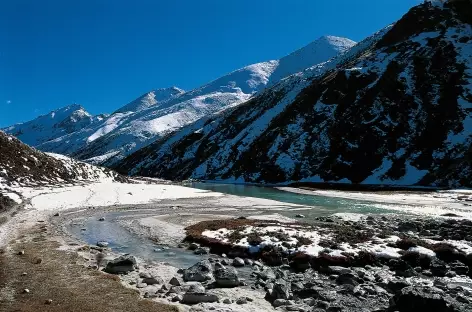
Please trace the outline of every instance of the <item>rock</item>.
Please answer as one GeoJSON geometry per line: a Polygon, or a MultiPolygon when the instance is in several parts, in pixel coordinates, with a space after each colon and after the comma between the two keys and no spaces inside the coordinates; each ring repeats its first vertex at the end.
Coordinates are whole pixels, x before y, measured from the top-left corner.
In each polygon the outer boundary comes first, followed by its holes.
{"type": "Polygon", "coordinates": [[[273,300],[278,299],[282,299],[286,300],[290,299],[290,288],[284,280],[277,280],[274,284],[274,288],[273,286],[271,297],[272,295],[273,300]]]}
{"type": "Polygon", "coordinates": [[[413,231],[411,232],[416,232],[418,231],[418,227],[417,226],[414,222],[408,221],[403,221],[399,223],[398,226],[397,230],[401,232],[408,232],[413,231]]]}
{"type": "Polygon", "coordinates": [[[350,285],[356,286],[359,284],[355,279],[355,275],[351,273],[345,273],[347,274],[343,274],[339,275],[336,279],[336,282],[341,285],[349,284],[350,285]]]}
{"type": "Polygon", "coordinates": [[[238,277],[237,272],[234,268],[219,268],[214,272],[215,284],[218,287],[236,287],[240,286],[240,281],[238,277]]]}
{"type": "Polygon", "coordinates": [[[439,294],[432,291],[430,287],[409,286],[409,287],[404,288],[396,295],[391,299],[389,311],[409,312],[424,311],[436,311],[440,312],[455,311],[455,309],[451,309],[450,304],[446,301],[445,296],[439,294]]]}
{"type": "Polygon", "coordinates": [[[23,289],[23,293],[30,293],[30,290],[28,289],[23,289]]]}
{"type": "Polygon", "coordinates": [[[334,274],[338,275],[345,274],[352,274],[352,270],[351,269],[339,266],[329,266],[325,269],[328,274],[334,274]]]}
{"type": "Polygon", "coordinates": [[[183,296],[181,302],[185,304],[194,304],[203,303],[214,302],[218,301],[218,297],[216,295],[212,294],[206,294],[205,289],[201,284],[197,283],[196,284],[192,284],[189,289],[183,296]]]}
{"type": "Polygon", "coordinates": [[[178,274],[183,274],[185,270],[183,268],[179,268],[177,271],[178,274]]]}
{"type": "Polygon", "coordinates": [[[56,213],[55,212],[53,216],[56,217],[60,216],[60,214],[61,213],[57,212],[56,213]]]}
{"type": "Polygon", "coordinates": [[[276,279],[276,276],[273,270],[269,268],[264,268],[261,272],[257,272],[257,277],[265,281],[268,280],[272,280],[276,279]]]}
{"type": "Polygon", "coordinates": [[[169,282],[170,285],[175,286],[182,286],[182,283],[180,281],[177,277],[173,277],[169,282]]]}
{"type": "Polygon", "coordinates": [[[52,299],[47,299],[45,302],[45,304],[49,305],[52,304],[53,300],[52,302],[52,299]]]}
{"type": "Polygon", "coordinates": [[[460,294],[456,296],[456,300],[462,303],[464,303],[468,304],[470,301],[469,299],[464,296],[460,294]]]}
{"type": "Polygon", "coordinates": [[[143,288],[147,287],[147,284],[145,283],[137,283],[136,286],[138,288],[143,288]]]}
{"type": "Polygon", "coordinates": [[[403,279],[395,279],[397,280],[393,280],[389,281],[388,285],[388,289],[394,294],[400,292],[403,288],[411,286],[411,284],[405,280],[403,279]]]}
{"type": "Polygon", "coordinates": [[[99,247],[104,247],[102,248],[108,247],[109,243],[105,241],[100,241],[95,244],[99,247]]]}
{"type": "Polygon", "coordinates": [[[245,265],[245,264],[244,260],[238,257],[234,258],[234,259],[232,263],[233,266],[237,267],[241,267],[245,265]]]}
{"type": "Polygon", "coordinates": [[[18,255],[24,255],[25,253],[25,251],[24,250],[20,250],[18,253],[18,255]]]}
{"type": "Polygon", "coordinates": [[[182,302],[183,298],[183,296],[181,295],[176,295],[172,297],[171,301],[174,302],[182,302]]]}
{"type": "Polygon", "coordinates": [[[438,259],[433,259],[433,260],[430,265],[430,269],[431,273],[435,276],[444,277],[446,274],[448,270],[448,269],[445,263],[442,261],[438,259]]]}
{"type": "Polygon", "coordinates": [[[148,272],[140,272],[139,275],[140,278],[150,278],[153,276],[148,272]]]}
{"type": "Polygon", "coordinates": [[[105,217],[101,217],[97,220],[100,221],[105,221],[105,217]]]}
{"type": "Polygon", "coordinates": [[[179,293],[183,292],[183,290],[181,286],[172,286],[168,292],[169,293],[179,293]]]}
{"type": "Polygon", "coordinates": [[[125,274],[129,272],[134,271],[137,267],[137,262],[135,257],[130,255],[123,255],[108,262],[104,270],[106,272],[112,274],[125,274]]]}
{"type": "Polygon", "coordinates": [[[229,259],[223,259],[219,262],[223,265],[228,265],[231,263],[227,260],[229,259]]]}
{"type": "Polygon", "coordinates": [[[202,260],[193,266],[185,270],[183,274],[183,280],[187,282],[191,281],[202,282],[206,281],[211,280],[213,279],[213,275],[212,271],[213,269],[211,263],[207,260],[202,260]]]}
{"type": "Polygon", "coordinates": [[[244,260],[245,265],[252,266],[253,265],[253,261],[250,259],[247,258],[245,259],[244,260]]]}
{"type": "Polygon", "coordinates": [[[190,250],[195,250],[200,247],[197,243],[191,243],[188,248],[190,250]]]}
{"type": "Polygon", "coordinates": [[[223,303],[226,304],[231,304],[232,303],[231,299],[227,298],[223,300],[223,303]]]}
{"type": "Polygon", "coordinates": [[[287,301],[288,300],[281,299],[277,299],[271,304],[275,307],[278,307],[286,305],[287,301]]]}
{"type": "Polygon", "coordinates": [[[296,214],[295,217],[298,218],[305,218],[305,215],[301,214],[296,214]]]}
{"type": "Polygon", "coordinates": [[[459,275],[467,275],[468,271],[469,273],[469,268],[465,265],[460,262],[455,262],[450,265],[452,270],[459,275]]]}
{"type": "Polygon", "coordinates": [[[247,298],[243,297],[241,297],[236,300],[236,304],[242,305],[243,304],[247,304],[248,300],[247,302],[247,298]]]}
{"type": "Polygon", "coordinates": [[[148,284],[146,285],[150,285],[163,284],[164,283],[163,279],[159,277],[157,277],[153,276],[155,277],[151,277],[145,278],[142,280],[142,282],[148,284]]]}
{"type": "Polygon", "coordinates": [[[27,275],[27,272],[24,272],[20,275],[25,276],[27,275]]]}
{"type": "Polygon", "coordinates": [[[198,248],[194,250],[194,254],[198,255],[202,255],[209,254],[210,250],[210,248],[206,247],[198,247],[198,248]]]}

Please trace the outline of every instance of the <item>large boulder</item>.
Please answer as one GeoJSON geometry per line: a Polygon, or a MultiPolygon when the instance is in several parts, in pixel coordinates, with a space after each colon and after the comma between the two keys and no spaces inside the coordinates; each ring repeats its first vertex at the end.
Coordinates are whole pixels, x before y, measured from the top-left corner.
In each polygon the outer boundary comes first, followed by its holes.
{"type": "Polygon", "coordinates": [[[434,276],[443,277],[446,275],[446,274],[448,270],[446,263],[438,259],[435,259],[431,262],[430,267],[431,272],[434,276]]]}
{"type": "Polygon", "coordinates": [[[396,295],[391,299],[389,311],[408,312],[428,311],[441,312],[452,312],[457,311],[445,298],[445,296],[435,292],[429,287],[414,287],[410,286],[404,288],[396,295]]]}
{"type": "Polygon", "coordinates": [[[280,279],[275,282],[273,287],[272,290],[268,291],[265,298],[270,302],[274,302],[277,299],[281,299],[288,300],[291,298],[290,289],[290,285],[284,280],[280,279]]]}
{"type": "Polygon", "coordinates": [[[135,270],[137,267],[137,262],[135,257],[130,255],[123,255],[108,262],[104,270],[106,272],[112,274],[125,274],[135,270]]]}
{"type": "Polygon", "coordinates": [[[212,270],[213,272],[212,264],[207,260],[202,260],[191,267],[185,270],[184,271],[183,276],[183,280],[187,282],[191,281],[202,282],[208,281],[213,279],[213,275],[212,270]]]}
{"type": "Polygon", "coordinates": [[[234,268],[220,268],[214,271],[214,273],[215,283],[217,287],[236,287],[240,285],[240,281],[238,277],[237,272],[234,268]]]}
{"type": "Polygon", "coordinates": [[[207,302],[215,302],[219,299],[216,295],[212,294],[207,294],[204,287],[201,284],[197,283],[191,285],[188,291],[184,294],[182,298],[181,303],[188,304],[195,304],[207,302]]]}

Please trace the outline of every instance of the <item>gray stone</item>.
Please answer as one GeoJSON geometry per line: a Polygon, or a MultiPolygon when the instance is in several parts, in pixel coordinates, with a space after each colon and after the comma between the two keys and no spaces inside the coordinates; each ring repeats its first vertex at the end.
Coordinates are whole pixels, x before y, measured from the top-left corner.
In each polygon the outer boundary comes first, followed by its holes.
{"type": "Polygon", "coordinates": [[[334,274],[338,275],[345,274],[352,274],[352,270],[351,269],[339,266],[328,266],[327,269],[327,273],[330,274],[334,274]]]}
{"type": "Polygon", "coordinates": [[[137,262],[135,257],[130,255],[123,255],[108,262],[104,270],[106,272],[112,274],[125,274],[135,270],[137,267],[137,262]]]}
{"type": "Polygon", "coordinates": [[[206,247],[198,247],[198,248],[194,250],[194,254],[198,255],[202,255],[209,254],[210,250],[210,248],[206,247]]]}
{"type": "Polygon", "coordinates": [[[218,287],[236,287],[240,286],[240,281],[238,277],[237,271],[233,268],[219,268],[214,272],[215,284],[218,287]]]}
{"type": "Polygon", "coordinates": [[[185,304],[194,304],[203,303],[214,302],[218,301],[218,296],[217,296],[213,294],[206,294],[205,289],[201,284],[197,283],[196,284],[192,284],[189,289],[183,296],[181,302],[185,304]]]}
{"type": "Polygon", "coordinates": [[[226,304],[231,304],[232,303],[231,299],[227,298],[223,300],[223,303],[226,304]]]}
{"type": "Polygon", "coordinates": [[[95,244],[99,247],[105,248],[103,247],[108,247],[109,243],[105,241],[100,241],[95,244]]]}
{"type": "Polygon", "coordinates": [[[397,230],[401,232],[410,232],[410,231],[414,232],[418,231],[418,227],[417,226],[414,222],[408,221],[403,221],[399,223],[398,226],[397,230]]]}
{"type": "Polygon", "coordinates": [[[247,258],[245,259],[244,260],[245,265],[252,266],[253,265],[253,261],[250,259],[247,258]]]}
{"type": "Polygon", "coordinates": [[[148,284],[146,285],[150,285],[163,284],[164,283],[163,279],[159,277],[154,276],[152,277],[144,278],[142,281],[142,282],[148,284]]]}
{"type": "Polygon", "coordinates": [[[275,300],[274,300],[272,304],[274,307],[278,307],[286,305],[287,301],[288,300],[282,299],[277,299],[275,300]]]}
{"type": "Polygon", "coordinates": [[[105,217],[101,217],[97,220],[100,221],[105,221],[105,217]]]}
{"type": "Polygon", "coordinates": [[[274,286],[272,292],[272,296],[274,299],[283,299],[287,300],[290,299],[290,288],[284,280],[277,280],[274,284],[274,286]]]}
{"type": "Polygon", "coordinates": [[[236,304],[242,305],[243,304],[247,304],[248,300],[247,302],[247,298],[243,297],[241,297],[236,300],[236,304]]]}
{"type": "Polygon", "coordinates": [[[349,284],[355,286],[356,286],[359,284],[356,280],[354,275],[350,273],[345,273],[347,274],[343,274],[339,275],[336,279],[336,282],[341,285],[349,284]]]}
{"type": "Polygon", "coordinates": [[[175,286],[182,286],[182,284],[181,282],[177,277],[173,277],[169,282],[170,285],[175,286]]]}
{"type": "Polygon", "coordinates": [[[238,257],[237,257],[235,258],[234,259],[232,265],[236,267],[241,267],[245,265],[245,264],[244,260],[238,257]]]}
{"type": "Polygon", "coordinates": [[[212,271],[213,269],[211,263],[207,260],[202,260],[193,266],[185,270],[183,274],[183,280],[187,282],[191,281],[202,282],[206,281],[211,280],[213,279],[213,275],[212,271]]]}

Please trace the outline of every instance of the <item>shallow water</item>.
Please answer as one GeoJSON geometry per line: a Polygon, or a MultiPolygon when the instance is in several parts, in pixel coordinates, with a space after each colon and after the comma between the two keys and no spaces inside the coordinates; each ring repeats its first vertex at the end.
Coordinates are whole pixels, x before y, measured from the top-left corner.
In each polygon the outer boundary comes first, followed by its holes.
{"type": "Polygon", "coordinates": [[[310,218],[329,215],[335,213],[349,213],[372,214],[399,213],[399,210],[390,210],[385,206],[389,204],[375,202],[355,200],[313,195],[300,194],[279,190],[275,188],[247,185],[224,184],[195,182],[188,185],[195,188],[234,195],[260,198],[274,200],[286,203],[310,206],[314,208],[308,210],[284,209],[276,212],[289,217],[293,217],[297,214],[302,214],[306,216],[308,222],[310,218]]]}
{"type": "Polygon", "coordinates": [[[122,212],[105,213],[105,221],[98,221],[98,216],[93,216],[72,224],[68,225],[68,230],[75,236],[91,245],[95,245],[98,241],[107,241],[112,250],[119,253],[128,253],[139,257],[148,261],[167,262],[176,267],[186,268],[203,259],[208,258],[208,256],[203,256],[195,255],[187,250],[158,244],[148,239],[144,238],[129,231],[116,222],[118,218],[130,213],[122,212]]]}

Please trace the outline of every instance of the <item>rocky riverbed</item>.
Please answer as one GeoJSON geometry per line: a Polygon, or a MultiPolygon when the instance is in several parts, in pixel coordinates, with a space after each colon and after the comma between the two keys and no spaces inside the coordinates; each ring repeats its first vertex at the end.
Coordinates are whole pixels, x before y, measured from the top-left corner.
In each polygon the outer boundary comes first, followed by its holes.
{"type": "Polygon", "coordinates": [[[130,255],[115,258],[108,255],[109,261],[96,261],[106,257],[107,249],[95,246],[83,248],[81,252],[90,260],[88,265],[101,265],[104,271],[120,276],[124,284],[138,290],[143,297],[158,301],[175,303],[180,309],[191,311],[269,311],[273,310],[290,311],[400,311],[472,311],[472,221],[448,215],[438,219],[422,218],[391,216],[365,216],[356,221],[335,217],[321,217],[309,224],[301,222],[284,222],[248,219],[244,217],[203,221],[186,228],[187,235],[180,247],[206,258],[187,268],[175,268],[169,263],[152,263],[141,261],[130,255]]]}

